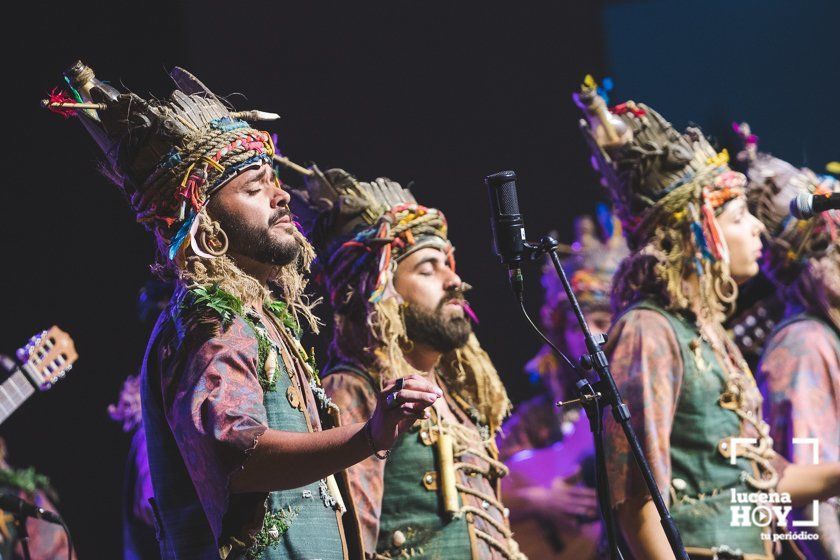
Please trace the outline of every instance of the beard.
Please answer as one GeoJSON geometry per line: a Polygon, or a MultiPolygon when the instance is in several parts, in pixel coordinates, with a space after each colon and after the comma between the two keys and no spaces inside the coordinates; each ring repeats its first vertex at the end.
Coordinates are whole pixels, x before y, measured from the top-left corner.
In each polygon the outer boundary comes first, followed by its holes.
{"type": "Polygon", "coordinates": [[[301,240],[297,237],[300,235],[295,227],[291,233],[279,236],[276,231],[271,229],[280,219],[290,214],[289,208],[280,208],[272,215],[267,228],[247,221],[239,216],[232,215],[224,211],[220,205],[210,210],[216,216],[228,238],[230,247],[232,251],[261,263],[279,266],[287,265],[297,259],[301,251],[301,240]]]}
{"type": "Polygon", "coordinates": [[[463,299],[456,294],[449,293],[440,301],[435,310],[430,311],[410,302],[404,311],[404,318],[407,336],[412,342],[423,344],[440,353],[446,353],[464,346],[467,342],[472,331],[471,324],[466,316],[455,316],[447,317],[444,313],[444,307],[448,301],[463,299]]]}

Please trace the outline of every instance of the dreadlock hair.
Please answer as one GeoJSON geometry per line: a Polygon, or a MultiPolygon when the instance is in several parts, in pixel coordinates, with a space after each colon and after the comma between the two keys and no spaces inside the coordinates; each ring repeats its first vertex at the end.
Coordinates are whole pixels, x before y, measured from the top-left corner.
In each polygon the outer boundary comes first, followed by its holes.
{"type": "MultiPolygon", "coordinates": [[[[190,242],[185,243],[174,259],[170,260],[166,256],[168,241],[165,237],[158,235],[158,264],[152,266],[152,271],[161,278],[178,281],[187,287],[215,285],[244,302],[268,302],[275,298],[284,301],[299,324],[307,324],[314,333],[319,333],[320,322],[312,310],[321,302],[312,298],[305,292],[308,285],[307,276],[315,256],[313,248],[303,234],[294,227],[292,234],[300,248],[297,258],[286,265],[276,266],[268,281],[268,288],[264,287],[259,281],[241,269],[229,255],[207,257],[196,254],[190,242]]],[[[205,207],[197,216],[198,230],[210,234],[221,226],[209,216],[205,207]]]]}
{"type": "MultiPolygon", "coordinates": [[[[677,188],[649,210],[637,232],[637,249],[621,263],[613,282],[611,304],[616,315],[642,299],[653,299],[670,311],[682,314],[694,319],[696,309],[713,321],[720,323],[734,311],[738,292],[737,285],[730,275],[728,263],[697,258],[698,250],[693,220],[687,208],[701,199],[703,181],[697,180],[677,188]],[[695,293],[690,287],[691,278],[697,278],[698,289],[695,293]]],[[[725,204],[717,209],[716,215],[720,214],[725,204]]]]}
{"type": "MultiPolygon", "coordinates": [[[[368,295],[373,291],[378,279],[378,271],[372,266],[365,266],[374,257],[365,253],[359,260],[346,258],[332,260],[328,286],[334,311],[334,332],[328,352],[329,368],[347,364],[368,372],[382,387],[392,380],[419,372],[406,361],[404,353],[412,348],[413,342],[407,337],[404,314],[407,305],[394,296],[372,301],[368,295]]],[[[481,347],[475,335],[471,333],[465,346],[442,355],[438,368],[451,393],[467,407],[475,409],[479,421],[488,425],[492,433],[499,429],[511,406],[502,382],[488,355],[481,347]]],[[[386,292],[394,293],[393,276],[397,266],[393,263],[387,282],[386,292]]]]}
{"type": "Polygon", "coordinates": [[[787,286],[782,289],[786,300],[796,302],[809,312],[826,319],[840,332],[840,251],[835,245],[820,256],[808,258],[797,277],[787,286]]]}

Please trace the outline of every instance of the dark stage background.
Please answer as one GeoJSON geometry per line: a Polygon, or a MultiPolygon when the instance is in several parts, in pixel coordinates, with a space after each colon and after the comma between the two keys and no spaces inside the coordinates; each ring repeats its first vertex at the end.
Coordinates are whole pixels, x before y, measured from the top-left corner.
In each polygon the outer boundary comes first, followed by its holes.
{"type": "MultiPolygon", "coordinates": [[[[797,2],[709,2],[710,15],[700,19],[688,2],[570,2],[537,4],[394,1],[306,6],[268,2],[233,3],[148,1],[140,3],[66,5],[18,4],[22,14],[6,24],[18,33],[4,36],[7,132],[0,223],[4,259],[0,281],[4,301],[0,331],[0,350],[10,354],[31,334],[56,322],[75,338],[81,359],[66,381],[31,400],[1,427],[14,465],[34,465],[49,476],[62,495],[62,510],[73,531],[81,558],[117,558],[120,550],[120,486],[128,441],[105,411],[116,398],[123,379],[138,368],[147,333],[136,317],[136,299],[152,258],[152,239],[133,219],[119,193],[96,172],[97,149],[78,123],[38,109],[38,99],[59,82],[62,69],[80,57],[101,77],[143,94],[167,95],[171,87],[164,70],[178,64],[190,69],[219,95],[245,94],[231,99],[237,107],[276,111],[284,117],[269,128],[279,134],[281,150],[297,161],[344,167],[364,179],[385,175],[413,186],[420,202],[443,208],[449,219],[462,277],[476,286],[471,299],[481,319],[478,333],[518,401],[532,392],[519,370],[539,346],[518,314],[503,273],[491,252],[484,175],[507,168],[518,170],[521,204],[531,238],[555,228],[568,241],[573,216],[592,210],[600,196],[576,127],[578,114],[569,97],[586,72],[617,77],[613,99],[635,98],[652,103],[681,127],[691,118],[728,142],[726,121],[747,116],[776,152],[801,163],[804,148],[815,166],[837,156],[832,141],[837,122],[831,102],[840,81],[831,37],[837,18],[823,1],[797,15],[797,2]],[[744,19],[743,27],[723,23],[730,12],[744,19]]],[[[529,308],[536,314],[541,296],[536,265],[528,276],[529,308]]]]}

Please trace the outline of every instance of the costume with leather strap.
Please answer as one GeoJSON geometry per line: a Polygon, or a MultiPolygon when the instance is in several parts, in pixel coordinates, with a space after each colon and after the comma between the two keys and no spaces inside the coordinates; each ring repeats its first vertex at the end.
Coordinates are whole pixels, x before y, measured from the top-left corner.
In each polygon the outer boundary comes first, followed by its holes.
{"type": "MultiPolygon", "coordinates": [[[[431,419],[419,421],[396,441],[386,462],[372,456],[347,470],[369,558],[522,558],[508,525],[506,509],[499,499],[498,480],[508,470],[498,460],[493,438],[510,406],[495,368],[473,334],[464,346],[442,356],[435,377],[444,392],[443,407],[433,409],[431,419]]],[[[387,178],[363,183],[342,170],[314,171],[295,213],[303,217],[319,257],[319,277],[325,285],[334,313],[336,327],[324,380],[325,388],[341,409],[343,423],[366,420],[373,411],[377,392],[390,380],[416,372],[403,357],[404,344],[409,344],[402,315],[404,309],[392,283],[398,262],[425,247],[442,251],[452,271],[455,267],[453,249],[447,237],[447,223],[441,211],[419,205],[408,191],[387,178]]]]}
{"type": "MultiPolygon", "coordinates": [[[[607,350],[617,385],[628,406],[643,449],[663,496],[668,500],[686,549],[693,558],[773,558],[773,552],[757,526],[733,527],[730,491],[773,492],[786,463],[773,452],[768,426],[761,418],[762,398],[744,358],[721,325],[734,308],[738,290],[729,270],[729,250],[716,219],[730,201],[745,198],[747,178],[729,168],[727,152],[716,153],[699,129],[691,127],[681,134],[650,106],[630,101],[609,108],[590,76],[575,97],[586,118],[580,122],[604,185],[609,190],[632,252],[620,266],[613,284],[614,311],[623,315],[611,331],[607,350]],[[755,440],[734,446],[729,439],[743,434],[755,440]]],[[[647,495],[621,429],[611,417],[606,420],[607,461],[614,505],[647,495]]]]}
{"type": "Polygon", "coordinates": [[[360,555],[357,541],[348,544],[342,525],[342,498],[333,477],[284,491],[231,493],[230,477],[240,469],[266,429],[295,432],[319,431],[325,418],[336,413],[320,387],[311,360],[298,341],[305,325],[318,330],[303,290],[313,251],[297,228],[289,231],[300,247],[297,257],[287,264],[275,267],[265,283],[249,275],[227,254],[227,235],[206,210],[214,194],[240,173],[273,164],[275,150],[269,133],[254,129],[243,117],[268,121],[278,116],[260,111],[233,112],[191,73],[176,67],[170,74],[178,88],[166,99],[143,99],[132,93],[125,94],[98,80],[90,68],[78,62],[64,76],[74,99],[87,104],[75,113],[103,150],[105,171],[126,197],[140,222],[155,235],[159,251],[157,271],[175,279],[177,291],[152,333],[141,375],[141,399],[162,558],[317,558],[337,560],[360,555]]]}

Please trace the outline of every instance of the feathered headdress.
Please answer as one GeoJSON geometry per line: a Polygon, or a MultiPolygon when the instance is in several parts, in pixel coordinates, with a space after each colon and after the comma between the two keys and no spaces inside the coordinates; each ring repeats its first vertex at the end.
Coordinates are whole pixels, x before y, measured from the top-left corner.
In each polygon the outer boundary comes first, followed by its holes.
{"type": "MultiPolygon", "coordinates": [[[[295,191],[296,213],[305,224],[318,258],[317,276],[327,290],[335,315],[335,334],[329,350],[330,365],[349,364],[367,370],[382,382],[414,372],[404,359],[402,344],[407,340],[400,301],[392,287],[398,262],[422,248],[433,247],[445,253],[454,271],[454,250],[448,238],[447,221],[440,210],[419,205],[411,192],[385,177],[363,183],[342,169],[332,169],[323,173],[313,167],[313,174],[305,179],[306,191],[295,191]]],[[[443,356],[440,363],[441,373],[450,385],[450,390],[476,412],[478,421],[487,425],[494,433],[511,407],[496,369],[473,334],[466,345],[443,356]]]]}
{"type": "Polygon", "coordinates": [[[634,251],[645,249],[659,254],[658,274],[667,285],[669,308],[685,309],[689,302],[681,285],[686,265],[691,266],[700,278],[708,304],[714,299],[712,291],[723,304],[732,306],[738,290],[728,271],[728,249],[714,217],[728,201],[745,194],[746,176],[730,169],[726,151],[717,154],[698,128],[690,127],[682,134],[649,106],[631,100],[609,108],[591,76],[587,77],[574,99],[587,118],[580,120],[580,127],[592,153],[593,165],[602,177],[602,182],[611,194],[616,212],[623,224],[630,248],[634,251]],[[686,254],[682,243],[689,242],[692,250],[686,254]]]}
{"type": "Polygon", "coordinates": [[[65,82],[71,94],[53,91],[49,99],[43,101],[44,106],[65,116],[76,115],[105,154],[105,173],[122,190],[140,222],[156,233],[163,249],[173,258],[197,224],[196,219],[211,196],[236,175],[246,169],[272,162],[275,150],[269,133],[253,129],[245,120],[275,120],[279,115],[257,111],[233,112],[200,81],[186,70],[176,67],[169,73],[177,88],[166,100],[144,99],[133,93],[123,93],[96,78],[92,69],[80,61],[65,72],[65,82]]]}
{"type": "Polygon", "coordinates": [[[744,142],[744,150],[738,154],[738,159],[746,164],[749,181],[748,198],[752,212],[765,226],[767,233],[763,259],[764,272],[777,284],[785,286],[794,281],[810,259],[823,257],[828,251],[837,249],[840,213],[833,211],[824,212],[808,220],[798,220],[790,214],[790,202],[800,194],[820,195],[840,192],[840,183],[832,177],[818,175],[808,168],[797,168],[785,161],[758,150],[758,137],[751,133],[748,123],[733,123],[733,128],[744,142]]]}
{"type": "Polygon", "coordinates": [[[442,212],[418,204],[409,190],[386,178],[379,178],[370,182],[361,182],[342,169],[331,169],[323,173],[313,167],[314,173],[305,179],[306,190],[293,192],[302,205],[296,207],[297,214],[304,223],[319,259],[319,273],[327,285],[333,306],[339,310],[347,287],[346,279],[355,277],[354,272],[366,271],[366,281],[363,286],[354,285],[354,289],[361,289],[373,303],[384,298],[397,263],[420,248],[433,246],[444,251],[448,256],[454,269],[453,251],[447,236],[447,222],[442,212]]]}

